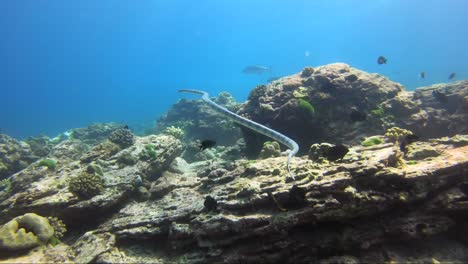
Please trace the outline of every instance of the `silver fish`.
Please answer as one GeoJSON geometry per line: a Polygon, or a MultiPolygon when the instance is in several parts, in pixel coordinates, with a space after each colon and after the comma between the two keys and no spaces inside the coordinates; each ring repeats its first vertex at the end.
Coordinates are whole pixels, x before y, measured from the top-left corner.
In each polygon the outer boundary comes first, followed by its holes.
{"type": "Polygon", "coordinates": [[[258,65],[252,65],[245,67],[242,72],[246,74],[262,74],[266,72],[271,72],[271,67],[269,67],[258,65]]]}

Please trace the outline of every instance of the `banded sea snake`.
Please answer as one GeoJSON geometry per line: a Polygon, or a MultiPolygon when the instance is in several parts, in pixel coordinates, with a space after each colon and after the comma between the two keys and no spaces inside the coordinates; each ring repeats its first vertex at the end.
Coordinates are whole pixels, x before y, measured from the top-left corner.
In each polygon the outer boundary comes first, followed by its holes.
{"type": "Polygon", "coordinates": [[[274,130],[263,125],[250,120],[236,114],[210,100],[207,92],[196,90],[183,89],[178,92],[185,92],[198,94],[202,95],[202,100],[206,102],[216,112],[221,115],[228,118],[234,122],[251,129],[259,133],[271,138],[288,147],[290,150],[287,161],[287,169],[291,177],[295,180],[294,174],[290,170],[290,162],[293,156],[298,152],[299,148],[298,144],[293,140],[282,134],[274,130]]]}

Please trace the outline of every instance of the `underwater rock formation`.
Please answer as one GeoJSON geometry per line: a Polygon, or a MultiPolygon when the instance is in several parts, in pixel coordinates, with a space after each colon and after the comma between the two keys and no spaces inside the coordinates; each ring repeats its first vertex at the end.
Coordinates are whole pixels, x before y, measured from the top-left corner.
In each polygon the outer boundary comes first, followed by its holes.
{"type": "MultiPolygon", "coordinates": [[[[0,205],[0,222],[4,223],[25,213],[36,212],[44,216],[52,215],[63,220],[74,236],[66,237],[67,243],[47,248],[41,247],[34,251],[6,261],[72,261],[81,263],[100,262],[162,262],[211,263],[216,262],[241,263],[289,263],[349,261],[380,263],[397,259],[402,262],[432,259],[439,261],[463,261],[468,259],[465,228],[468,196],[468,136],[460,136],[408,143],[408,153],[402,153],[398,142],[379,142],[366,146],[355,146],[339,161],[311,160],[307,157],[296,157],[293,164],[296,181],[288,177],[283,157],[274,157],[261,160],[239,160],[235,162],[204,161],[188,164],[179,157],[183,148],[176,138],[165,135],[155,135],[146,137],[136,137],[134,145],[105,158],[96,158],[83,164],[79,160],[63,162],[53,171],[32,165],[11,178],[13,187],[0,205]],[[67,190],[68,181],[83,171],[101,175],[105,179],[102,193],[85,199],[78,199],[67,190]],[[136,157],[133,164],[120,164],[121,156],[136,157]],[[157,152],[154,156],[141,156],[149,150],[157,152]],[[144,199],[136,193],[147,192],[144,199]]],[[[381,135],[371,138],[385,138],[381,135]]]]}
{"type": "Polygon", "coordinates": [[[34,161],[38,159],[38,157],[34,156],[29,145],[25,143],[12,138],[4,134],[0,134],[0,180],[4,179],[21,170],[25,168],[34,161]]]}
{"type": "Polygon", "coordinates": [[[15,251],[28,249],[47,243],[49,239],[53,236],[54,230],[52,226],[50,226],[48,219],[33,213],[29,213],[16,217],[0,227],[0,250],[15,251]]]}
{"type": "Polygon", "coordinates": [[[269,86],[258,86],[239,112],[301,141],[303,153],[292,160],[291,167],[295,180],[290,177],[278,143],[263,144],[263,137],[243,131],[247,142],[265,147],[261,159],[240,159],[243,148],[239,130],[233,136],[231,128],[222,128],[223,121],[199,101],[180,100],[162,120],[157,135],[133,138],[133,144],[118,144],[107,139],[116,127],[98,141],[88,138],[63,140],[53,146],[43,159],[33,162],[0,183],[0,224],[4,225],[12,219],[35,213],[47,218],[54,231],[47,243],[34,244],[35,250],[0,256],[0,262],[153,263],[401,263],[468,262],[468,138],[466,131],[466,111],[466,82],[449,83],[447,90],[428,88],[410,92],[383,77],[359,71],[343,64],[334,64],[316,68],[306,68],[299,74],[273,81],[269,86]],[[192,143],[197,139],[211,138],[207,131],[215,131],[222,136],[225,144],[201,151],[192,143]],[[73,190],[73,181],[83,175],[91,176],[93,189],[73,190]],[[183,160],[183,149],[192,160],[183,160]],[[450,101],[452,105],[442,108],[443,103],[450,101]],[[431,138],[434,132],[444,137],[431,138]],[[338,150],[330,158],[330,150],[338,150]],[[459,130],[461,134],[449,137],[459,130]],[[440,129],[436,132],[423,130],[440,129]]]}
{"type": "Polygon", "coordinates": [[[46,136],[38,136],[36,137],[31,137],[27,138],[24,142],[28,144],[30,147],[32,151],[33,155],[37,156],[38,157],[44,157],[48,155],[54,145],[55,142],[52,142],[50,138],[46,136]]]}
{"type": "Polygon", "coordinates": [[[123,127],[123,124],[113,123],[95,123],[86,127],[73,129],[67,132],[70,138],[71,139],[75,139],[79,140],[84,143],[90,145],[96,145],[106,140],[111,134],[115,130],[123,127]]]}
{"type": "Polygon", "coordinates": [[[126,148],[134,144],[134,136],[132,132],[127,128],[118,128],[111,133],[108,139],[112,142],[118,145],[123,148],[126,148]]]}
{"type": "Polygon", "coordinates": [[[446,136],[453,136],[457,134],[468,134],[468,81],[460,81],[446,84],[440,84],[419,88],[412,92],[406,92],[382,104],[383,111],[393,116],[395,125],[411,130],[415,134],[424,138],[432,138],[446,136]]]}
{"type": "MultiPolygon", "coordinates": [[[[0,190],[0,197],[5,197],[0,202],[0,222],[5,221],[9,218],[29,212],[36,212],[46,215],[52,214],[64,221],[67,226],[81,225],[80,221],[93,221],[90,215],[98,215],[108,210],[113,210],[117,207],[139,186],[148,183],[149,179],[155,180],[167,169],[173,160],[181,154],[182,148],[181,142],[171,136],[161,135],[154,135],[145,137],[136,137],[134,145],[111,155],[103,156],[83,154],[88,157],[86,164],[79,160],[64,160],[59,161],[56,169],[52,171],[44,167],[40,167],[35,163],[15,174],[9,179],[10,185],[8,190],[0,190]],[[148,160],[139,158],[149,144],[154,146],[155,156],[148,160]],[[118,163],[124,155],[135,157],[135,163],[131,165],[118,163]],[[83,174],[88,179],[83,182],[83,174]],[[59,212],[56,208],[62,208],[59,212]]],[[[79,145],[68,145],[72,147],[79,147],[79,145]]],[[[93,149],[88,152],[96,151],[93,149]]]]}
{"type": "MultiPolygon", "coordinates": [[[[386,129],[395,126],[410,130],[421,138],[431,138],[468,133],[468,81],[463,81],[420,88],[414,91],[406,91],[403,86],[380,75],[367,73],[340,63],[336,63],[314,68],[307,67],[300,73],[282,78],[269,84],[256,87],[249,96],[247,102],[242,105],[238,113],[261,124],[265,124],[297,141],[301,148],[301,153],[305,154],[311,144],[325,142],[347,144],[357,144],[363,137],[383,133],[386,129]]],[[[266,138],[247,129],[242,129],[250,157],[257,157],[266,138]]]]}
{"type": "MultiPolygon", "coordinates": [[[[166,243],[173,253],[178,252],[178,257],[186,258],[188,263],[225,262],[259,263],[263,262],[274,263],[282,261],[289,263],[314,262],[331,258],[338,252],[366,262],[379,262],[390,261],[386,254],[397,254],[399,258],[405,257],[403,249],[395,248],[395,242],[406,247],[417,247],[424,241],[431,250],[435,244],[442,240],[462,251],[446,256],[442,248],[433,251],[431,256],[441,261],[452,261],[468,258],[468,248],[457,240],[461,237],[449,231],[465,226],[462,205],[468,196],[459,190],[468,175],[468,144],[457,146],[432,141],[424,143],[439,151],[440,155],[415,161],[402,156],[401,166],[389,161],[398,149],[398,144],[385,143],[369,147],[355,147],[339,162],[328,162],[318,163],[302,158],[297,158],[295,164],[296,181],[290,181],[285,178],[284,158],[271,158],[254,162],[240,161],[233,167],[225,169],[223,173],[198,174],[197,178],[190,171],[186,173],[166,173],[154,183],[150,200],[126,205],[110,219],[102,224],[95,232],[114,233],[119,241],[130,241],[134,246],[140,239],[151,238],[166,243]],[[206,200],[207,194],[216,201],[216,211],[206,210],[206,200]],[[446,194],[447,190],[454,190],[455,196],[446,194]]],[[[140,256],[127,248],[124,242],[119,249],[127,252],[127,261],[135,261],[140,256]]],[[[404,261],[410,261],[409,254],[404,261]]]]}
{"type": "MultiPolygon", "coordinates": [[[[250,94],[247,101],[241,108],[238,113],[258,123],[265,124],[295,140],[301,147],[301,153],[306,153],[307,149],[314,143],[324,142],[339,143],[351,143],[364,135],[370,135],[382,133],[382,126],[381,122],[370,117],[370,112],[378,107],[383,102],[394,97],[405,89],[400,84],[392,82],[383,76],[364,72],[341,63],[336,63],[314,68],[306,68],[300,73],[282,78],[269,84],[256,87],[250,94]],[[365,121],[357,122],[350,117],[352,110],[364,113],[368,113],[369,117],[365,121]],[[338,137],[343,142],[335,142],[338,137]]],[[[250,154],[255,155],[260,151],[264,137],[260,137],[247,129],[243,129],[244,136],[250,154]]]]}
{"type": "MultiPolygon", "coordinates": [[[[241,136],[241,132],[237,125],[216,113],[207,105],[203,102],[199,100],[193,100],[181,99],[171,107],[167,113],[159,118],[155,130],[156,133],[168,133],[167,129],[173,127],[181,129],[185,136],[183,139],[184,144],[188,146],[182,157],[189,162],[204,160],[196,156],[199,151],[195,143],[198,139],[201,141],[207,139],[215,140],[218,146],[231,146],[236,145],[241,136]]],[[[213,101],[230,110],[235,112],[240,106],[229,93],[221,92],[213,101]]]]}

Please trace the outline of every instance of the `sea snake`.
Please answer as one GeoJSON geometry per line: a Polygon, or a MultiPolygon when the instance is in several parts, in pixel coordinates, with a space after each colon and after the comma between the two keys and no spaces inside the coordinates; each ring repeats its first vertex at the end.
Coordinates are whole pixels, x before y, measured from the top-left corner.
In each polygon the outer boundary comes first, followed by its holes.
{"type": "Polygon", "coordinates": [[[260,124],[245,118],[234,113],[210,100],[207,92],[196,90],[183,89],[178,92],[186,92],[198,94],[202,95],[202,100],[206,102],[210,106],[219,114],[230,119],[235,122],[241,125],[251,129],[259,133],[269,137],[281,143],[291,149],[288,155],[287,164],[287,169],[291,177],[295,179],[294,175],[290,171],[290,161],[294,155],[298,152],[299,148],[298,144],[293,140],[282,134],[272,129],[260,124]]]}

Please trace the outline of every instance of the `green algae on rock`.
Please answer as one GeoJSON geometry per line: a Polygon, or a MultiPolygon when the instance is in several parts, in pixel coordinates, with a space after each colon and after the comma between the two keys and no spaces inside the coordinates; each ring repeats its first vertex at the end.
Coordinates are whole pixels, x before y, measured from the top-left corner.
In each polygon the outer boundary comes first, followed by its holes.
{"type": "Polygon", "coordinates": [[[38,162],[40,163],[36,164],[40,167],[46,167],[50,170],[55,170],[57,165],[57,161],[53,159],[44,159],[38,162]]]}
{"type": "Polygon", "coordinates": [[[379,136],[372,136],[367,138],[363,141],[361,143],[362,146],[369,147],[383,143],[383,139],[379,136]]]}

